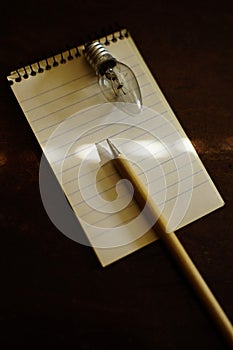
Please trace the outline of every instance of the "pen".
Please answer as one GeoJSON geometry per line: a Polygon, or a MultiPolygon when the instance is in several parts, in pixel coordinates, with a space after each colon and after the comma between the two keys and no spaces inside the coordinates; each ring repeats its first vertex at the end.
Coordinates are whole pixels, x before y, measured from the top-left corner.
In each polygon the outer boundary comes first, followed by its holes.
{"type": "Polygon", "coordinates": [[[156,221],[153,225],[154,230],[158,236],[164,243],[190,283],[193,288],[212,317],[227,342],[233,347],[233,326],[208,286],[186,251],[174,232],[166,233],[166,223],[162,215],[159,215],[156,205],[149,195],[145,186],[135,172],[132,166],[125,156],[117,148],[111,141],[110,139],[106,139],[108,144],[114,157],[112,160],[113,165],[121,177],[130,181],[134,189],[134,198],[139,207],[142,209],[146,206],[146,214],[149,220],[155,217],[156,221]]]}

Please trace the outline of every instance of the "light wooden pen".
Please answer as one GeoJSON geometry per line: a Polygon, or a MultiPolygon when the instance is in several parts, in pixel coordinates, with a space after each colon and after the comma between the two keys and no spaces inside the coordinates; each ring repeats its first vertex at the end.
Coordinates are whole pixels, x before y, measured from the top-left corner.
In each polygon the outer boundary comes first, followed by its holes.
{"type": "Polygon", "coordinates": [[[134,198],[141,210],[146,204],[146,212],[151,217],[157,217],[157,222],[152,226],[156,233],[162,240],[176,261],[208,311],[217,325],[228,344],[233,348],[233,326],[208,286],[186,251],[174,232],[166,233],[166,224],[161,214],[158,218],[158,210],[155,203],[149,195],[145,186],[136,174],[132,166],[125,156],[121,153],[111,141],[107,139],[108,144],[114,157],[112,161],[115,168],[121,177],[130,181],[134,188],[134,198]]]}

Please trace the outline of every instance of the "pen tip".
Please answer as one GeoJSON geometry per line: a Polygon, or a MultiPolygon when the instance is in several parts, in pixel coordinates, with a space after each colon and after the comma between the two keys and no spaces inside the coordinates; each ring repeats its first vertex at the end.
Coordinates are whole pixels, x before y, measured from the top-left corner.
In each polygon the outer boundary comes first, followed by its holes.
{"type": "Polygon", "coordinates": [[[100,160],[101,165],[102,164],[106,164],[105,163],[112,159],[112,154],[100,143],[95,143],[100,160]]]}
{"type": "Polygon", "coordinates": [[[114,156],[116,157],[121,153],[117,148],[112,142],[109,138],[107,139],[106,140],[114,156]]]}

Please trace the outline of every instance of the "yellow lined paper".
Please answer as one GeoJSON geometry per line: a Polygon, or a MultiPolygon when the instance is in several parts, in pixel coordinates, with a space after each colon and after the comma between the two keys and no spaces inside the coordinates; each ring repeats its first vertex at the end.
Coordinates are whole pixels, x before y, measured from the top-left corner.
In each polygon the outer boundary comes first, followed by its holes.
{"type": "MultiPolygon", "coordinates": [[[[154,232],[147,229],[147,224],[135,205],[130,199],[124,186],[120,186],[121,196],[116,199],[115,186],[119,179],[113,168],[109,164],[100,170],[99,156],[94,143],[103,141],[109,137],[115,140],[114,142],[133,163],[138,174],[148,185],[150,193],[169,224],[168,230],[176,230],[220,207],[224,204],[222,199],[178,121],[147,67],[130,36],[111,44],[108,49],[112,55],[132,68],[138,80],[141,89],[144,107],[141,115],[131,116],[114,106],[107,103],[99,89],[95,74],[86,62],[83,56],[74,59],[19,83],[13,83],[12,88],[23,111],[71,206],[78,218],[102,265],[107,265],[153,241],[156,239],[154,232]]],[[[53,59],[47,59],[51,64],[53,59]]]]}

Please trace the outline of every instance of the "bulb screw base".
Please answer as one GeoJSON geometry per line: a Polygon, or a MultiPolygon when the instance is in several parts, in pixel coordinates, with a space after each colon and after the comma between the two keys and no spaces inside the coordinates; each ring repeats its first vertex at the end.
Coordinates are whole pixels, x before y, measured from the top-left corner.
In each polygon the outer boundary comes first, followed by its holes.
{"type": "Polygon", "coordinates": [[[102,44],[98,42],[94,42],[94,43],[89,44],[85,47],[84,54],[85,57],[87,61],[92,67],[96,72],[98,74],[104,75],[107,70],[107,69],[112,68],[116,65],[117,61],[116,60],[106,49],[102,44]]]}

